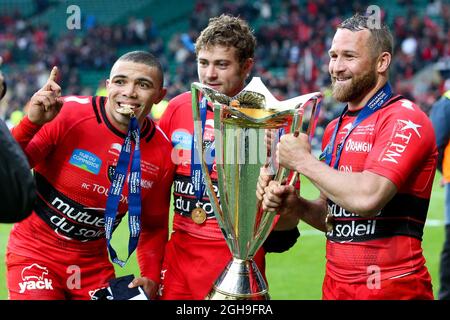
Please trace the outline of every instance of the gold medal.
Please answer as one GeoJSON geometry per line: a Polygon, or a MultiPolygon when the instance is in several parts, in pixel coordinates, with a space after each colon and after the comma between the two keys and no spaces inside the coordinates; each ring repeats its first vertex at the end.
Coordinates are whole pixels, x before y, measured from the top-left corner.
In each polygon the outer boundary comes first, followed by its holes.
{"type": "Polygon", "coordinates": [[[326,229],[327,232],[331,232],[333,230],[334,226],[334,218],[333,214],[329,213],[328,213],[325,219],[325,223],[326,229]]]}
{"type": "Polygon", "coordinates": [[[191,211],[191,219],[197,224],[203,224],[205,221],[207,216],[205,211],[201,208],[199,207],[197,207],[191,211]]]}

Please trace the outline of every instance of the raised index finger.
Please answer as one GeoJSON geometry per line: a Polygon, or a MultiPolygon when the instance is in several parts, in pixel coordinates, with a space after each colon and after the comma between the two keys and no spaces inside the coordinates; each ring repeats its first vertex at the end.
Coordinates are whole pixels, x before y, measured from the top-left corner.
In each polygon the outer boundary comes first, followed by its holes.
{"type": "Polygon", "coordinates": [[[51,71],[48,81],[48,82],[52,81],[55,82],[58,72],[58,68],[55,66],[54,66],[51,71]]]}

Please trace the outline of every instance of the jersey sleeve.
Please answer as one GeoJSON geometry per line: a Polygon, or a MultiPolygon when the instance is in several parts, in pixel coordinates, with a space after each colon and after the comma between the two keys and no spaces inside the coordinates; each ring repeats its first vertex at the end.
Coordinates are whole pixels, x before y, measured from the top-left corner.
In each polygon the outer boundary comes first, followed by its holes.
{"type": "MultiPolygon", "coordinates": [[[[437,155],[434,133],[431,123],[427,116],[417,107],[412,107],[410,102],[406,100],[402,100],[398,102],[400,105],[392,106],[392,111],[386,114],[377,124],[376,139],[363,169],[383,176],[391,180],[399,190],[413,174],[422,175],[430,177],[434,175],[431,171],[433,170],[436,160],[429,155],[437,155]],[[429,174],[425,172],[419,172],[413,173],[420,168],[421,171],[430,170],[429,174]],[[429,166],[426,162],[430,162],[429,166]]],[[[421,184],[416,186],[418,192],[427,185],[426,179],[422,179],[421,184]]]]}
{"type": "MultiPolygon", "coordinates": [[[[31,142],[39,131],[40,131],[42,127],[33,123],[29,120],[26,115],[20,122],[19,124],[11,129],[11,132],[13,136],[19,144],[22,149],[27,157],[31,167],[33,168],[36,163],[35,159],[41,157],[35,152],[30,151],[34,148],[28,146],[32,145],[31,142]]],[[[42,153],[46,153],[45,152],[44,148],[41,148],[42,153]]]]}
{"type": "Polygon", "coordinates": [[[63,129],[66,124],[65,116],[65,103],[61,109],[60,113],[51,121],[41,126],[35,124],[30,121],[27,116],[23,118],[21,122],[17,126],[13,128],[11,132],[22,148],[26,155],[30,165],[33,168],[50,154],[53,149],[59,142],[65,132],[68,131],[63,129]]]}

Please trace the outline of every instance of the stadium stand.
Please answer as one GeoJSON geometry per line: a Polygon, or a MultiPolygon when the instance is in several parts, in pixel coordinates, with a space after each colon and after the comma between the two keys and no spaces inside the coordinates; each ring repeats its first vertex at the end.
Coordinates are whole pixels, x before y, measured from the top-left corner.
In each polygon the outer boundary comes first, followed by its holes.
{"type": "Polygon", "coordinates": [[[396,91],[416,101],[426,112],[440,94],[442,82],[433,66],[440,60],[450,57],[450,4],[446,1],[436,0],[356,1],[352,3],[342,0],[255,0],[216,1],[138,0],[93,1],[81,0],[76,1],[81,11],[81,30],[68,30],[66,26],[67,8],[73,2],[64,0],[0,0],[0,54],[4,59],[3,71],[11,84],[5,101],[0,109],[0,116],[7,120],[14,110],[20,109],[45,78],[52,65],[61,66],[61,82],[64,94],[80,93],[89,94],[96,92],[98,85],[108,76],[107,71],[113,61],[124,52],[137,49],[149,50],[160,58],[165,69],[168,98],[189,89],[190,83],[197,80],[195,57],[192,48],[193,42],[210,17],[226,12],[246,18],[255,30],[258,42],[254,75],[260,76],[278,98],[283,99],[308,92],[320,90],[326,94],[324,109],[321,120],[323,125],[333,116],[334,104],[329,95],[328,56],[327,51],[335,25],[356,11],[364,12],[369,4],[377,5],[381,8],[383,17],[393,28],[396,42],[394,62],[392,69],[391,80],[396,91]]]}

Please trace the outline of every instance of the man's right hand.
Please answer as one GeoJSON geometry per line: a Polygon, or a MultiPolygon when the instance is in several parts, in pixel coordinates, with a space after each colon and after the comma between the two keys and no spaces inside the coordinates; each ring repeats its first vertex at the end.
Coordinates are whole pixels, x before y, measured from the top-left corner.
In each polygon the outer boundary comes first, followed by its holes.
{"type": "Polygon", "coordinates": [[[28,104],[28,117],[31,122],[40,125],[42,125],[54,119],[59,112],[63,104],[61,97],[61,90],[60,86],[56,82],[56,78],[58,73],[58,69],[55,65],[52,70],[50,74],[49,78],[46,84],[38,91],[34,94],[28,104]]]}
{"type": "Polygon", "coordinates": [[[262,201],[262,207],[264,211],[276,212],[280,216],[274,230],[290,230],[297,226],[300,218],[299,217],[296,209],[299,199],[295,187],[290,185],[283,185],[276,181],[273,181],[274,176],[269,174],[270,170],[263,166],[260,171],[260,175],[257,182],[256,195],[258,200],[262,201]]]}
{"type": "Polygon", "coordinates": [[[297,195],[294,187],[289,185],[282,185],[276,181],[270,181],[268,185],[264,189],[264,193],[262,201],[262,206],[263,210],[280,214],[280,216],[287,215],[297,215],[297,208],[299,203],[299,199],[297,195]]]}

